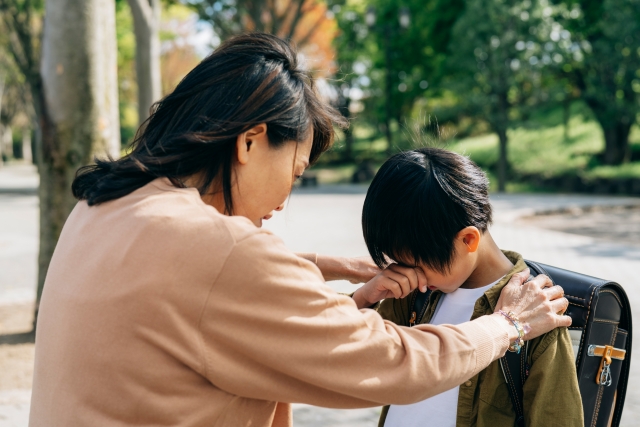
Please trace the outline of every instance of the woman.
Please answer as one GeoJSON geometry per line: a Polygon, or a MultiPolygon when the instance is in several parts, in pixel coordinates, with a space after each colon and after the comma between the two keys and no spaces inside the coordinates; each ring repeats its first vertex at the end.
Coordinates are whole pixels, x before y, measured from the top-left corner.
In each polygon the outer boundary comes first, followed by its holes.
{"type": "MultiPolygon", "coordinates": [[[[229,40],[199,65],[155,109],[130,154],[117,161],[101,161],[80,171],[72,188],[79,201],[65,225],[49,269],[39,315],[30,426],[104,426],[129,425],[212,426],[290,426],[292,402],[347,408],[416,402],[460,384],[499,357],[519,338],[517,329],[498,313],[458,326],[423,325],[410,329],[384,322],[374,310],[358,310],[354,301],[326,287],[317,265],[288,251],[279,239],[258,227],[286,200],[294,181],[333,141],[333,123],[343,124],[334,111],[319,100],[310,77],[298,68],[295,53],[282,39],[257,33],[229,40]]],[[[522,286],[524,275],[506,287],[497,308],[516,313],[530,328],[528,339],[571,321],[557,314],[568,306],[561,290],[542,277],[522,286]]],[[[373,278],[400,298],[418,287],[426,290],[427,283],[421,271],[395,265],[373,278]]],[[[323,272],[328,277],[371,277],[366,265],[353,271],[329,263],[323,272]]]]}

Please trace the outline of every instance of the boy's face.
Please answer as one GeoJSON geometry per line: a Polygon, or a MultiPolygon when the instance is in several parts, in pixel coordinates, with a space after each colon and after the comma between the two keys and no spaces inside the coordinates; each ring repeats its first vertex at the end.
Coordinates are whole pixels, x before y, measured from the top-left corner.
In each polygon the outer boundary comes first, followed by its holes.
{"type": "Polygon", "coordinates": [[[472,274],[476,267],[478,255],[478,251],[481,235],[475,227],[468,227],[461,231],[456,237],[454,244],[455,251],[450,269],[445,272],[439,272],[425,265],[416,264],[409,259],[399,261],[400,264],[416,267],[422,269],[427,279],[427,285],[430,290],[439,290],[445,293],[449,293],[454,291],[462,286],[472,274]]]}

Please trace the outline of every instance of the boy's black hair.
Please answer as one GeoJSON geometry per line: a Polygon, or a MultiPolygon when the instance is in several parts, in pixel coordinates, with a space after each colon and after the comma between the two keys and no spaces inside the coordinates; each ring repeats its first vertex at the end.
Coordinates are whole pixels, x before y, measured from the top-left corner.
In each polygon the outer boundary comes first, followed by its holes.
{"type": "Polygon", "coordinates": [[[394,155],[382,165],[368,190],[363,209],[362,222],[364,237],[370,254],[377,265],[382,268],[389,263],[385,256],[399,262],[405,259],[412,259],[415,264],[422,264],[442,273],[449,271],[454,255],[454,239],[458,232],[468,226],[475,226],[482,232],[486,231],[493,217],[488,194],[489,183],[485,174],[476,164],[466,157],[447,150],[429,147],[412,150],[394,155]]]}

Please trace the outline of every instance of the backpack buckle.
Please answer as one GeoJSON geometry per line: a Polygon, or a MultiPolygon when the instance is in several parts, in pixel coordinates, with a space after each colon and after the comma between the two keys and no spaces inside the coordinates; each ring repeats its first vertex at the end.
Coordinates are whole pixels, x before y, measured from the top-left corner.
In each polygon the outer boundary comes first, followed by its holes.
{"type": "Polygon", "coordinates": [[[587,352],[588,356],[595,356],[602,357],[596,380],[597,385],[610,386],[612,382],[610,367],[613,359],[624,360],[626,355],[626,350],[614,348],[613,346],[608,345],[604,346],[590,345],[587,352]]]}
{"type": "Polygon", "coordinates": [[[606,362],[603,358],[603,363],[602,363],[599,371],[599,375],[597,379],[597,384],[605,386],[609,386],[612,384],[612,380],[610,370],[610,364],[606,363],[606,362]]]}

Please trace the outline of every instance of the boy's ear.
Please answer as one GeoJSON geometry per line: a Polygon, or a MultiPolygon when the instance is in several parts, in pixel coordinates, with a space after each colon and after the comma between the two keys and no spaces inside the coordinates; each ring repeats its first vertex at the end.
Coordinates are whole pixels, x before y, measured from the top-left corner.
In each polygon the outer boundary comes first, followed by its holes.
{"type": "Polygon", "coordinates": [[[474,226],[468,226],[459,232],[457,236],[467,248],[469,253],[477,252],[480,242],[482,235],[480,231],[474,226]]]}

